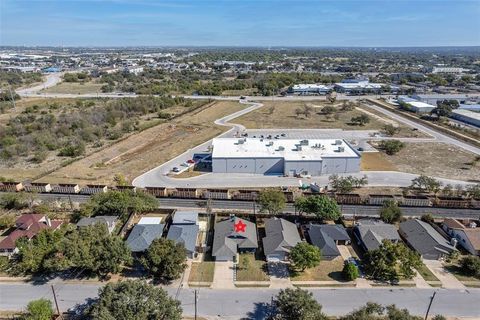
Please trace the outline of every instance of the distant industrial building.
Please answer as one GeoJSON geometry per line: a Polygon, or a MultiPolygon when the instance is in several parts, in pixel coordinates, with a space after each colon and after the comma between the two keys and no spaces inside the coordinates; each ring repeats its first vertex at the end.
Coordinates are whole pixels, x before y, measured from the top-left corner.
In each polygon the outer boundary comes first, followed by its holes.
{"type": "Polygon", "coordinates": [[[428,113],[432,111],[432,110],[436,108],[436,106],[423,102],[419,101],[416,99],[404,96],[398,97],[398,101],[401,102],[408,104],[408,105],[411,109],[413,111],[417,113],[428,113]]]}
{"type": "Polygon", "coordinates": [[[432,73],[448,73],[459,74],[470,71],[467,69],[456,67],[435,67],[432,69],[432,73]]]}
{"type": "Polygon", "coordinates": [[[453,109],[451,116],[452,118],[463,122],[477,127],[480,127],[480,113],[462,109],[455,109],[454,111],[453,109]]]}
{"type": "Polygon", "coordinates": [[[467,110],[476,112],[480,112],[480,104],[460,104],[458,109],[461,110],[467,110]]]}
{"type": "Polygon", "coordinates": [[[312,139],[308,140],[286,139],[276,140],[253,138],[217,138],[213,140],[212,169],[213,173],[241,173],[275,175],[287,175],[291,176],[302,175],[317,176],[338,173],[352,173],[360,171],[360,154],[344,140],[326,139],[312,139]]]}
{"type": "Polygon", "coordinates": [[[299,84],[293,86],[289,88],[288,93],[292,94],[301,95],[323,95],[327,94],[332,91],[331,87],[319,84],[299,84]]]}
{"type": "Polygon", "coordinates": [[[350,94],[378,93],[382,92],[385,86],[384,84],[376,83],[370,83],[368,79],[360,78],[362,79],[345,79],[339,83],[335,83],[334,88],[336,92],[350,94]]]}

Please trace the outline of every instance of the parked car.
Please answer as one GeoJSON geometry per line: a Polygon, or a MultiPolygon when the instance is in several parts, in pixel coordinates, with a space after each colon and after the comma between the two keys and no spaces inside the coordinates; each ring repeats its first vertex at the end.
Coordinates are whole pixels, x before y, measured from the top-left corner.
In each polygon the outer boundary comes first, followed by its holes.
{"type": "Polygon", "coordinates": [[[179,172],[180,171],[178,167],[173,167],[172,170],[174,172],[179,172]]]}
{"type": "Polygon", "coordinates": [[[190,164],[194,164],[196,162],[192,159],[190,159],[186,161],[188,162],[186,163],[190,164]]]}

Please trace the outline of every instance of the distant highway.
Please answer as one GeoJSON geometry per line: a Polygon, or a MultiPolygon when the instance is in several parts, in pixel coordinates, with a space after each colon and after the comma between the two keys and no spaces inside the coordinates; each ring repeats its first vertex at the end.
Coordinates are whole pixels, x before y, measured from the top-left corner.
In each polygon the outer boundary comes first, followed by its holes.
{"type": "MultiPolygon", "coordinates": [[[[445,208],[423,207],[401,207],[402,211],[405,216],[418,217],[426,213],[431,213],[439,217],[446,218],[446,217],[455,218],[471,218],[480,219],[480,210],[476,209],[457,209],[445,208]]],[[[166,209],[194,209],[205,213],[207,202],[203,199],[189,199],[167,198],[158,198],[159,208],[166,209]]],[[[252,201],[224,200],[211,200],[210,205],[212,210],[227,210],[260,213],[260,206],[256,203],[252,201]]],[[[380,206],[358,205],[340,205],[343,214],[347,216],[368,216],[375,217],[379,215],[380,206]]],[[[53,201],[58,200],[82,203],[86,202],[91,197],[87,195],[70,195],[46,193],[37,195],[39,199],[53,201]]],[[[287,203],[286,207],[283,212],[289,214],[296,214],[296,211],[292,203],[287,203]]]]}

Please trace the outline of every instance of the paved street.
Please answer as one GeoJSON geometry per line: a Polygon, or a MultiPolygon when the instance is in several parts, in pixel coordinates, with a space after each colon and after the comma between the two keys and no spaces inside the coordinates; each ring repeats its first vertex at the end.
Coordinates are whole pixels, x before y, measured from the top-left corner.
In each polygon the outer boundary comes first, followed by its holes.
{"type": "MultiPolygon", "coordinates": [[[[324,311],[330,315],[339,315],[347,313],[369,301],[385,304],[395,304],[399,307],[409,309],[413,314],[424,315],[431,295],[437,290],[437,295],[432,305],[431,314],[442,314],[448,316],[480,317],[480,309],[475,307],[480,299],[480,289],[457,290],[453,289],[414,289],[410,288],[394,289],[374,288],[368,289],[343,288],[339,289],[315,289],[311,290],[316,298],[323,306],[324,311]]],[[[263,303],[268,303],[278,291],[274,289],[251,288],[245,289],[218,290],[214,289],[200,289],[198,305],[199,315],[213,319],[238,319],[246,317],[250,319],[264,319],[264,313],[263,303]]],[[[46,284],[40,285],[9,283],[0,283],[0,310],[22,310],[31,299],[46,298],[52,299],[51,288],[46,284]]],[[[87,298],[96,296],[99,285],[81,284],[58,284],[55,288],[57,293],[61,310],[66,310],[78,303],[83,303],[87,298]]],[[[194,300],[193,289],[182,289],[178,297],[186,315],[194,315],[194,300]]],[[[177,289],[168,289],[171,296],[176,294],[177,289]]]]}

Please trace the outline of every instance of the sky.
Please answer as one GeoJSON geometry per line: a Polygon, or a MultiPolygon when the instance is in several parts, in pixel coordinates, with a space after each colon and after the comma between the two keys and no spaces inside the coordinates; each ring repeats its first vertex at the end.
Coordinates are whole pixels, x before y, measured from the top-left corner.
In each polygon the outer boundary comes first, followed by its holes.
{"type": "Polygon", "coordinates": [[[336,46],[346,47],[355,46],[365,47],[440,46],[480,46],[480,0],[329,0],[220,0],[212,1],[194,0],[158,1],[150,0],[40,0],[34,1],[12,0],[0,0],[0,45],[51,46],[247,46],[306,46],[313,47],[336,46]]]}

